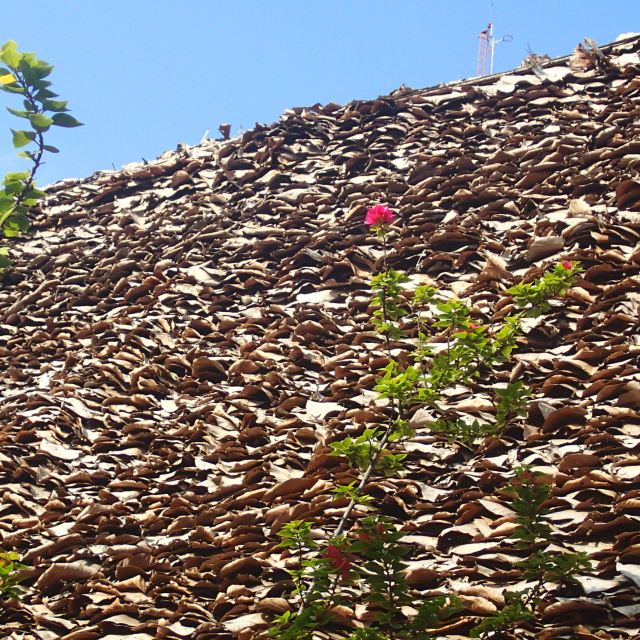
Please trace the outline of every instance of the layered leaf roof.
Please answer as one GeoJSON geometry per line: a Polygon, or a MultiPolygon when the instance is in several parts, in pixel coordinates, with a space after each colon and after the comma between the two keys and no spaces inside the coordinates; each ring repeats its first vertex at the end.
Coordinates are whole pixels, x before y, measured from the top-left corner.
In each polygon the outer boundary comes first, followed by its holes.
{"type": "Polygon", "coordinates": [[[16,243],[15,262],[0,288],[0,547],[19,550],[28,566],[24,603],[0,610],[1,637],[46,640],[252,638],[288,606],[287,558],[277,546],[279,526],[293,518],[311,519],[319,536],[329,533],[345,506],[329,492],[352,473],[340,459],[328,456],[328,443],[383,419],[372,388],[383,359],[380,339],[369,323],[368,279],[381,267],[381,249],[362,222],[367,208],[381,201],[399,213],[391,264],[468,302],[478,320],[495,321],[514,307],[506,288],[562,259],[581,261],[585,271],[564,302],[555,302],[550,314],[527,324],[512,366],[480,381],[474,393],[454,388],[445,403],[458,415],[492,417],[491,385],[520,376],[535,390],[528,417],[518,425],[473,447],[449,442],[416,418],[418,433],[408,444],[408,471],[401,479],[375,479],[369,487],[383,511],[402,520],[413,548],[409,581],[420,594],[459,593],[466,610],[440,637],[457,638],[502,602],[504,588],[520,583],[510,504],[497,490],[521,463],[555,476],[552,518],[558,548],[588,552],[597,569],[545,609],[539,638],[636,638],[640,633],[640,342],[638,336],[640,293],[640,37],[630,36],[600,49],[581,46],[572,56],[502,74],[421,90],[403,88],[374,100],[290,109],[272,126],[259,125],[233,139],[180,147],[154,160],[53,185],[29,235],[16,243]]]}

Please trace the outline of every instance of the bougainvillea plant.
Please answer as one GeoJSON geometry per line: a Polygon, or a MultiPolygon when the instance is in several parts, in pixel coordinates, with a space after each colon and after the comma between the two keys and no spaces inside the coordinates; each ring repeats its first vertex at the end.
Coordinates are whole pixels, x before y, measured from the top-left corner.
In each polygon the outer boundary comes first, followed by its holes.
{"type": "MultiPolygon", "coordinates": [[[[311,538],[312,523],[295,519],[280,528],[281,546],[295,552],[297,567],[290,571],[298,606],[277,617],[267,635],[283,640],[310,639],[319,628],[345,623],[345,612],[362,611],[357,622],[350,618],[351,630],[343,633],[352,640],[392,640],[435,637],[446,620],[460,611],[462,606],[454,594],[422,598],[408,586],[406,575],[411,547],[404,542],[403,523],[377,512],[374,498],[364,490],[374,475],[402,475],[407,454],[402,445],[415,434],[410,419],[417,408],[427,408],[437,418],[421,426],[469,447],[489,435],[501,433],[508,425],[526,415],[530,390],[518,379],[494,388],[495,419],[488,424],[457,418],[439,406],[445,391],[460,384],[472,388],[479,376],[508,361],[517,345],[523,318],[547,312],[552,298],[564,295],[581,269],[579,264],[565,259],[532,282],[522,282],[507,290],[518,310],[497,324],[483,324],[463,301],[427,285],[411,289],[408,275],[389,266],[389,242],[397,215],[380,203],[369,209],[364,220],[383,245],[382,271],[372,278],[372,323],[381,337],[387,360],[374,387],[387,420],[329,443],[333,454],[346,460],[359,474],[358,479],[334,489],[337,500],[348,501],[335,528],[326,531],[323,543],[311,538]],[[432,350],[430,340],[436,333],[445,343],[444,349],[432,350]]],[[[548,592],[547,582],[569,582],[577,572],[589,570],[587,557],[549,551],[550,526],[546,517],[551,488],[547,480],[523,467],[502,491],[512,502],[518,525],[513,537],[527,554],[520,567],[534,585],[520,592],[505,592],[505,607],[468,631],[471,637],[490,637],[496,632],[532,620],[548,592]]]]}

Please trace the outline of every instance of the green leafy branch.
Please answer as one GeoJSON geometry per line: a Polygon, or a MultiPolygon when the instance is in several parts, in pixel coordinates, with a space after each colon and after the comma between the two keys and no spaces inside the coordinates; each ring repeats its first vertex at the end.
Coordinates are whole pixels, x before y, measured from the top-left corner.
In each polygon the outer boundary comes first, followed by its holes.
{"type": "Polygon", "coordinates": [[[545,273],[540,279],[530,282],[521,282],[508,289],[507,293],[512,295],[517,305],[525,310],[526,315],[536,317],[550,309],[549,300],[555,297],[564,295],[572,285],[576,276],[584,271],[579,263],[564,260],[545,273]]]}
{"type": "Polygon", "coordinates": [[[19,597],[22,591],[19,585],[21,581],[20,572],[27,567],[20,562],[20,556],[14,552],[0,552],[0,598],[2,599],[19,597]]]}
{"type": "Polygon", "coordinates": [[[534,619],[537,607],[544,599],[547,593],[546,584],[550,582],[558,584],[568,584],[574,582],[576,574],[593,569],[587,554],[581,553],[553,552],[546,549],[551,539],[551,528],[547,519],[552,491],[548,478],[539,472],[533,471],[527,466],[520,466],[515,471],[515,478],[503,489],[503,493],[512,498],[511,506],[516,514],[517,527],[512,535],[517,539],[517,547],[530,551],[528,556],[518,564],[527,579],[535,581],[533,586],[519,591],[505,591],[505,604],[501,610],[481,621],[471,632],[471,637],[482,638],[496,631],[511,629],[516,625],[534,619]]]}
{"type": "MultiPolygon", "coordinates": [[[[0,229],[4,237],[13,238],[26,231],[29,227],[28,212],[46,194],[35,187],[35,175],[42,164],[45,152],[58,153],[59,149],[45,143],[44,134],[51,126],[76,127],[82,124],[69,114],[66,101],[57,99],[58,95],[51,90],[51,82],[47,79],[53,69],[52,65],[38,58],[34,53],[18,51],[16,43],[11,40],[0,47],[0,60],[4,66],[0,67],[0,90],[22,97],[22,109],[7,108],[10,113],[27,121],[29,129],[12,129],[13,147],[18,150],[33,144],[33,148],[20,150],[17,155],[32,161],[31,170],[6,173],[0,193],[0,229]]],[[[0,247],[0,269],[9,267],[8,247],[0,247]]]]}
{"type": "MultiPolygon", "coordinates": [[[[538,314],[550,308],[549,299],[564,294],[581,268],[566,260],[533,282],[520,284],[508,291],[521,310],[505,318],[497,328],[472,321],[472,310],[460,300],[443,295],[433,287],[420,286],[411,294],[406,274],[387,266],[387,234],[389,230],[387,223],[372,226],[383,245],[383,271],[372,279],[372,324],[383,337],[388,361],[374,387],[379,399],[386,401],[386,418],[382,423],[328,444],[332,455],[344,457],[361,477],[332,490],[337,498],[350,500],[328,542],[321,545],[310,539],[310,522],[294,520],[280,530],[281,546],[297,554],[297,568],[290,571],[299,600],[298,612],[288,611],[276,619],[268,634],[279,640],[306,640],[312,638],[317,630],[335,620],[336,606],[344,603],[353,608],[354,590],[367,609],[367,626],[351,632],[350,640],[432,639],[448,616],[460,611],[460,601],[452,596],[437,596],[418,603],[406,580],[408,545],[401,543],[405,533],[393,520],[376,512],[375,499],[363,491],[373,474],[396,476],[402,472],[407,454],[397,447],[414,433],[406,408],[427,405],[443,417],[427,426],[452,438],[472,442],[475,438],[503,431],[509,423],[526,414],[530,390],[519,380],[494,389],[495,421],[490,424],[451,419],[437,405],[445,390],[461,383],[472,389],[481,371],[509,359],[516,347],[523,317],[538,314]],[[413,348],[403,349],[397,359],[392,356],[392,340],[413,339],[413,348]],[[446,346],[437,350],[429,344],[432,328],[446,338],[446,346]],[[357,523],[350,522],[356,506],[360,506],[357,523]]],[[[556,554],[543,551],[551,532],[547,519],[550,487],[535,474],[524,468],[503,492],[512,499],[517,521],[516,537],[520,547],[530,552],[520,565],[525,575],[536,583],[521,592],[505,592],[505,606],[493,616],[484,619],[472,632],[474,637],[481,637],[531,619],[545,593],[545,581],[571,580],[576,571],[588,566],[588,559],[582,554],[556,554]]],[[[390,210],[370,210],[371,218],[394,219],[390,210]]]]}

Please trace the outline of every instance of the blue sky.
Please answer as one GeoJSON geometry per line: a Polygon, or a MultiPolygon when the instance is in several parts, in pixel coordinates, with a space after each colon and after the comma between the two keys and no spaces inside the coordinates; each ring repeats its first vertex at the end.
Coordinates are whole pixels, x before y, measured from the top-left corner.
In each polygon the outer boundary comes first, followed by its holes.
{"type": "MultiPolygon", "coordinates": [[[[231,122],[233,131],[275,121],[287,107],[374,98],[404,84],[419,88],[475,75],[478,32],[493,18],[496,36],[513,35],[513,41],[496,45],[495,71],[516,67],[527,54],[527,48],[554,56],[568,54],[585,35],[602,44],[612,41],[622,32],[640,31],[640,0],[384,0],[56,0],[21,0],[3,3],[0,40],[16,39],[20,50],[33,51],[54,65],[53,89],[70,102],[72,114],[86,124],[83,128],[53,130],[48,141],[61,149],[40,171],[38,182],[44,184],[66,177],[84,177],[95,171],[155,157],[181,141],[195,145],[207,130],[216,137],[219,122],[231,122]]],[[[3,110],[0,119],[0,172],[21,169],[27,162],[14,157],[9,129],[21,124],[3,110]]],[[[1,94],[2,105],[19,107],[8,94],[1,94]]]]}

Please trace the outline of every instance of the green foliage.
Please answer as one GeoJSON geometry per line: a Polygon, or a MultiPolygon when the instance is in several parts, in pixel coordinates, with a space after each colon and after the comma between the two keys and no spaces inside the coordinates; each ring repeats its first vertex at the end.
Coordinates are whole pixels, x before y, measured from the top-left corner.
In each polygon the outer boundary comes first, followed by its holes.
{"type": "Polygon", "coordinates": [[[482,423],[476,419],[470,422],[460,419],[448,419],[444,418],[429,424],[428,428],[435,433],[440,433],[444,435],[449,442],[461,442],[469,445],[479,438],[497,434],[499,430],[498,424],[482,423]]]}
{"type": "Polygon", "coordinates": [[[403,369],[394,359],[389,364],[382,368],[383,375],[378,380],[374,387],[381,398],[394,399],[403,404],[412,400],[416,386],[422,374],[418,368],[410,366],[403,369]]]}
{"type": "Polygon", "coordinates": [[[408,455],[404,453],[398,453],[394,454],[385,449],[384,449],[379,459],[377,467],[385,476],[396,476],[405,469],[403,462],[408,455]]]}
{"type": "Polygon", "coordinates": [[[505,599],[505,604],[502,609],[494,614],[483,619],[478,625],[471,629],[470,634],[470,638],[484,638],[486,634],[512,628],[518,624],[532,619],[534,615],[523,599],[523,593],[505,591],[504,595],[505,599]]]}
{"type": "Polygon", "coordinates": [[[557,264],[551,270],[547,272],[538,280],[528,283],[520,283],[507,290],[513,297],[518,306],[527,310],[527,315],[537,316],[550,309],[549,299],[556,296],[563,295],[570,287],[576,276],[584,271],[579,264],[566,262],[557,264]]]}
{"type": "Polygon", "coordinates": [[[406,313],[401,295],[405,283],[410,280],[404,273],[393,269],[388,269],[372,278],[370,287],[375,294],[371,302],[376,308],[373,313],[372,322],[378,332],[393,340],[400,338],[403,334],[399,326],[398,322],[406,313]]]}
{"type": "Polygon", "coordinates": [[[530,395],[530,390],[526,388],[520,380],[507,385],[504,389],[495,389],[497,399],[496,408],[496,421],[492,423],[481,422],[477,418],[471,421],[460,419],[442,418],[429,424],[429,428],[432,432],[443,434],[449,442],[461,442],[471,446],[478,438],[482,438],[492,435],[499,435],[510,421],[527,413],[527,401],[530,395]]]}
{"type": "Polygon", "coordinates": [[[516,468],[516,479],[502,491],[512,498],[511,506],[517,515],[518,528],[514,531],[514,536],[520,540],[520,547],[536,542],[539,538],[548,539],[551,530],[545,518],[549,511],[547,503],[551,495],[551,488],[546,478],[541,473],[532,471],[526,465],[516,468]]]}
{"type": "Polygon", "coordinates": [[[405,617],[399,609],[412,601],[408,586],[403,573],[407,566],[403,559],[409,552],[408,546],[399,543],[404,534],[394,526],[390,520],[376,514],[362,518],[358,532],[358,539],[351,544],[350,551],[358,554],[362,557],[361,574],[365,589],[366,599],[375,613],[376,624],[378,628],[400,631],[405,624],[405,617]]]}
{"type": "Polygon", "coordinates": [[[439,314],[439,319],[433,323],[433,327],[444,328],[451,330],[462,329],[467,329],[469,325],[470,310],[462,301],[454,299],[449,301],[436,304],[439,314]]]}
{"type": "MultiPolygon", "coordinates": [[[[13,147],[18,150],[33,144],[32,148],[17,152],[20,157],[28,159],[32,164],[31,171],[10,173],[5,176],[0,193],[0,230],[5,238],[14,238],[29,229],[28,211],[46,194],[35,188],[34,176],[42,163],[45,152],[58,153],[58,148],[45,144],[43,133],[47,132],[51,126],[74,127],[82,124],[67,113],[67,101],[55,100],[57,94],[50,90],[51,82],[46,79],[53,70],[53,66],[37,57],[34,53],[18,51],[16,43],[11,40],[0,47],[0,60],[5,66],[0,66],[0,91],[21,96],[23,109],[7,108],[11,114],[26,121],[31,129],[11,129],[13,147]]],[[[10,265],[8,247],[0,247],[0,271],[10,265]]]]}
{"type": "Polygon", "coordinates": [[[305,548],[314,549],[318,547],[311,538],[311,523],[303,520],[293,520],[283,526],[277,534],[282,539],[278,546],[285,548],[305,548]]]}
{"type": "Polygon", "coordinates": [[[518,565],[524,570],[526,578],[563,584],[574,583],[576,575],[584,571],[592,570],[592,565],[586,553],[559,553],[551,554],[541,550],[537,550],[518,565]]]}
{"type": "Polygon", "coordinates": [[[353,438],[348,436],[341,440],[336,442],[330,443],[329,446],[332,450],[330,455],[335,456],[344,456],[349,460],[351,464],[364,471],[371,463],[376,455],[377,449],[382,437],[381,431],[376,428],[367,428],[360,436],[353,438]]]}
{"type": "Polygon", "coordinates": [[[297,613],[289,611],[275,618],[274,624],[268,631],[268,636],[280,640],[307,640],[313,638],[313,631],[325,624],[329,619],[325,610],[319,603],[314,603],[307,606],[301,611],[297,613]]]}
{"type": "MultiPolygon", "coordinates": [[[[384,270],[372,279],[373,326],[384,336],[388,362],[382,369],[374,387],[388,417],[379,424],[365,428],[359,436],[350,435],[329,444],[333,456],[343,456],[361,477],[333,489],[335,497],[350,500],[330,540],[320,546],[311,539],[311,523],[295,519],[279,531],[282,547],[299,555],[299,567],[290,571],[301,606],[277,618],[269,634],[279,640],[307,640],[332,620],[335,606],[343,603],[353,608],[354,593],[367,608],[367,626],[352,631],[349,640],[429,640],[436,636],[446,617],[461,612],[461,604],[455,597],[440,595],[418,603],[405,578],[410,547],[403,542],[404,533],[394,519],[378,514],[374,498],[362,491],[373,474],[395,476],[402,473],[407,455],[400,446],[414,434],[406,409],[416,405],[429,407],[439,418],[428,425],[431,430],[471,446],[478,438],[501,433],[511,422],[526,415],[530,391],[520,379],[494,389],[495,420],[490,423],[453,418],[437,406],[441,398],[453,385],[464,385],[472,392],[481,372],[509,359],[517,345],[522,317],[540,313],[549,307],[549,298],[563,294],[581,268],[567,260],[546,273],[539,280],[514,287],[509,291],[523,311],[505,318],[498,327],[473,321],[473,310],[458,299],[446,297],[433,287],[421,286],[411,293],[405,286],[408,278],[401,272],[386,266],[388,225],[377,225],[372,229],[382,241],[385,252],[384,270]],[[397,359],[392,357],[391,340],[413,340],[414,350],[397,359]],[[439,340],[437,349],[428,344],[434,332],[439,340]],[[358,505],[357,523],[349,523],[358,505]]],[[[506,592],[504,608],[481,621],[472,631],[472,637],[485,637],[532,620],[545,593],[544,582],[569,583],[576,573],[590,566],[585,554],[550,553],[540,546],[548,543],[551,531],[547,518],[551,488],[544,476],[520,466],[513,481],[502,492],[510,498],[518,526],[514,532],[518,547],[529,552],[519,566],[534,585],[520,592],[506,592]]]]}
{"type": "Polygon", "coordinates": [[[527,415],[527,401],[531,394],[530,390],[519,380],[509,384],[503,389],[495,389],[496,395],[499,399],[497,406],[496,419],[497,424],[502,426],[506,425],[510,418],[514,417],[527,415]]]}
{"type": "Polygon", "coordinates": [[[529,555],[518,564],[527,579],[536,581],[534,586],[515,592],[505,592],[505,605],[501,610],[481,621],[471,632],[471,637],[480,638],[497,631],[510,629],[518,624],[532,620],[535,616],[537,606],[542,602],[546,594],[545,583],[569,584],[575,581],[575,577],[579,572],[591,570],[591,562],[585,553],[565,553],[551,552],[539,547],[540,544],[547,544],[551,537],[551,528],[545,518],[549,512],[548,503],[552,493],[546,477],[541,473],[533,471],[528,466],[520,466],[515,471],[517,477],[502,491],[512,498],[511,506],[517,515],[516,519],[518,526],[513,535],[518,541],[518,547],[529,550],[529,555]]]}
{"type": "Polygon", "coordinates": [[[27,567],[20,563],[20,556],[14,552],[0,552],[0,598],[2,599],[19,597],[22,589],[18,586],[21,581],[19,572],[27,567]]]}
{"type": "MultiPolygon", "coordinates": [[[[403,453],[394,454],[385,447],[385,442],[396,442],[413,432],[404,421],[395,429],[387,434],[376,428],[366,429],[361,435],[355,438],[348,436],[339,441],[328,444],[331,449],[330,456],[345,456],[352,465],[363,471],[373,464],[386,475],[397,475],[404,467],[402,463],[407,455],[403,453]]],[[[351,499],[362,503],[369,502],[369,497],[359,495],[355,487],[355,482],[338,488],[333,491],[338,495],[345,495],[351,499]]]]}
{"type": "Polygon", "coordinates": [[[373,497],[367,494],[360,493],[356,484],[356,480],[346,485],[341,485],[336,487],[331,491],[338,497],[343,497],[355,502],[357,504],[367,505],[373,502],[373,497]]]}
{"type": "Polygon", "coordinates": [[[415,290],[413,296],[413,303],[414,307],[418,307],[423,306],[431,302],[435,297],[438,291],[435,287],[427,285],[419,285],[415,290]]]}

